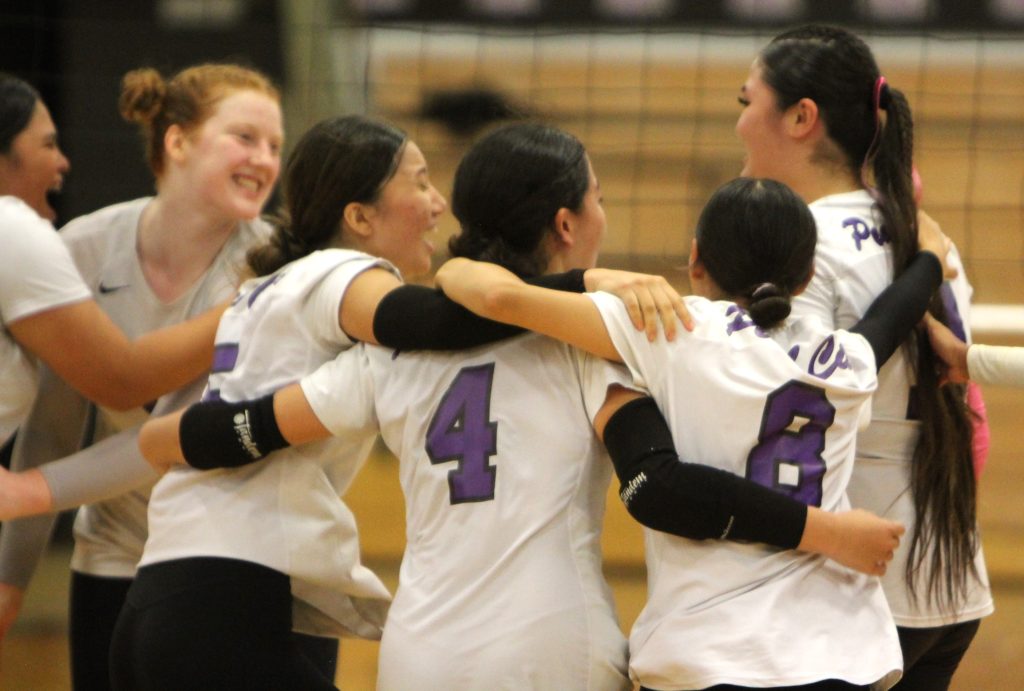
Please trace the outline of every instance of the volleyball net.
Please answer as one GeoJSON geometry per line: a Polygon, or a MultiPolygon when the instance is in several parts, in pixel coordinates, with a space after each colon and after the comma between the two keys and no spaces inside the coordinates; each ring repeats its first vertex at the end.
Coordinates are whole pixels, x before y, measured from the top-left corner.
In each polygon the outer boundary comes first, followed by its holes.
{"type": "MultiPolygon", "coordinates": [[[[306,80],[293,97],[304,112],[364,112],[384,117],[404,127],[425,152],[436,184],[447,194],[457,161],[491,115],[508,108],[548,121],[577,135],[586,145],[603,189],[609,224],[602,264],[654,271],[682,281],[696,217],[713,190],[741,171],[743,151],[733,129],[740,110],[736,98],[753,58],[776,31],[669,30],[556,27],[507,29],[493,26],[335,22],[294,24],[295,33],[307,32],[306,80]]],[[[869,42],[890,84],[906,93],[915,115],[915,161],[924,182],[924,207],[937,219],[961,251],[978,307],[972,319],[980,330],[1018,332],[1024,325],[1024,260],[1024,78],[1024,40],[1012,37],[924,33],[878,34],[859,32],[869,42]]],[[[455,220],[448,217],[442,227],[442,236],[455,232],[455,220]]]]}
{"type": "MultiPolygon", "coordinates": [[[[240,60],[266,70],[284,84],[286,123],[291,143],[316,120],[339,113],[364,113],[384,117],[403,127],[425,152],[436,184],[447,195],[459,159],[493,117],[513,109],[575,133],[586,145],[602,186],[609,223],[602,264],[660,272],[681,283],[696,217],[712,191],[741,170],[743,151],[733,129],[740,110],[736,98],[753,58],[779,29],[827,14],[853,26],[869,42],[889,83],[907,94],[916,119],[916,163],[924,182],[924,205],[958,245],[975,291],[975,321],[985,330],[1024,331],[1024,275],[1024,6],[1019,0],[902,0],[898,3],[869,0],[423,0],[163,0],[127,5],[84,0],[68,4],[55,21],[0,8],[0,23],[12,38],[0,54],[25,66],[21,71],[34,83],[52,87],[62,139],[75,167],[63,194],[67,218],[147,191],[150,181],[139,151],[137,132],[117,118],[115,105],[121,76],[129,69],[149,64],[167,73],[203,60],[240,60]]],[[[441,223],[439,248],[456,227],[450,215],[441,223]]]]}

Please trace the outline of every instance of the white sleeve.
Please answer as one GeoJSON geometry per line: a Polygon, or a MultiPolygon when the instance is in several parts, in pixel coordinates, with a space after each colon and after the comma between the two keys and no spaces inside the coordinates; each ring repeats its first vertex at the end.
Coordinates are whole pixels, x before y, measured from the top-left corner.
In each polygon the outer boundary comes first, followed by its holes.
{"type": "Polygon", "coordinates": [[[662,338],[656,339],[652,344],[643,332],[638,332],[632,324],[625,306],[620,299],[608,293],[596,292],[586,294],[597,306],[613,344],[633,378],[633,385],[642,389],[652,389],[652,384],[649,377],[659,371],[654,364],[657,360],[654,350],[663,346],[662,338]]]}
{"type": "Polygon", "coordinates": [[[375,431],[378,427],[374,404],[374,386],[367,350],[369,346],[361,345],[344,351],[334,359],[320,366],[317,370],[301,379],[300,384],[308,403],[323,426],[336,436],[344,436],[371,429],[375,431]]]}
{"type": "Polygon", "coordinates": [[[367,270],[373,268],[382,268],[391,270],[397,274],[386,261],[366,256],[342,262],[326,276],[311,292],[306,307],[309,324],[313,325],[315,337],[327,343],[350,345],[354,342],[341,328],[339,312],[346,293],[354,279],[367,270]]]}
{"type": "Polygon", "coordinates": [[[3,257],[4,269],[0,273],[0,317],[6,325],[39,312],[91,298],[91,294],[78,272],[67,249],[52,226],[41,218],[24,218],[20,214],[17,223],[0,231],[0,257],[3,257]]]}
{"type": "Polygon", "coordinates": [[[994,346],[978,344],[972,344],[967,350],[967,364],[970,378],[980,384],[986,384],[999,386],[1024,387],[1024,347],[1004,346],[994,346]]]}
{"type": "Polygon", "coordinates": [[[610,386],[618,385],[628,389],[635,389],[646,395],[646,391],[633,385],[633,379],[627,368],[622,365],[610,362],[585,353],[580,353],[580,361],[581,384],[585,409],[591,423],[603,406],[610,386]]]}

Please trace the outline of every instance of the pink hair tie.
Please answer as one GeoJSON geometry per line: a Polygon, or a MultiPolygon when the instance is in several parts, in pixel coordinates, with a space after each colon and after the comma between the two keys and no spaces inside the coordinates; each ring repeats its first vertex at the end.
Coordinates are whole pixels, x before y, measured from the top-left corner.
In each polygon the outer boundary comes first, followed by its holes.
{"type": "Polygon", "coordinates": [[[887,110],[890,100],[890,95],[887,81],[884,76],[879,76],[875,83],[873,90],[873,101],[877,121],[879,109],[887,110]]]}
{"type": "Polygon", "coordinates": [[[875,127],[873,136],[865,155],[861,170],[862,181],[865,187],[871,189],[867,182],[866,169],[875,155],[880,139],[881,122],[879,111],[888,109],[891,99],[887,81],[884,76],[879,76],[876,80],[873,87],[873,100],[875,127]]]}

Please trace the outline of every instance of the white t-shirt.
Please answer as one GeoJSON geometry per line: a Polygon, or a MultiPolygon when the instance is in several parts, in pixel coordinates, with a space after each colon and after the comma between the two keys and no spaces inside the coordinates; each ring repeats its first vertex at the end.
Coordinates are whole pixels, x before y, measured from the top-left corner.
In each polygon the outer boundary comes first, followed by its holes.
{"type": "MultiPolygon", "coordinates": [[[[911,598],[904,577],[915,516],[910,487],[911,460],[919,433],[920,422],[909,418],[909,392],[915,381],[914,367],[903,348],[893,355],[879,373],[879,387],[874,396],[871,424],[857,439],[857,463],[848,489],[852,505],[905,524],[907,533],[881,580],[898,626],[932,627],[977,619],[994,611],[982,549],[974,560],[979,577],[970,581],[967,599],[957,612],[946,612],[926,600],[930,552],[917,572],[916,589],[922,597],[916,602],[911,598]]],[[[861,319],[872,302],[893,280],[891,247],[879,231],[880,216],[870,195],[864,190],[825,197],[809,204],[818,228],[815,274],[806,291],[793,300],[794,315],[815,314],[828,328],[848,328],[861,319]]],[[[955,249],[950,258],[959,275],[948,287],[954,300],[946,303],[958,311],[965,338],[969,339],[969,300],[972,292],[955,249]]]]}
{"type": "MultiPolygon", "coordinates": [[[[686,302],[697,326],[670,343],[662,339],[652,343],[634,329],[621,302],[608,294],[591,296],[637,385],[647,387],[667,419],[680,457],[744,476],[811,505],[832,511],[849,508],[845,492],[852,468],[857,427],[866,420],[876,382],[874,354],[862,336],[825,328],[815,319],[790,319],[770,333],[761,332],[737,305],[691,297],[686,302]]],[[[878,579],[855,572],[820,556],[752,544],[689,540],[645,528],[649,598],[630,634],[630,668],[633,679],[650,688],[699,688],[722,683],[746,686],[791,686],[835,677],[856,684],[892,684],[903,666],[898,637],[878,579]]]]}
{"type": "Polygon", "coordinates": [[[5,265],[0,274],[0,323],[3,327],[0,343],[0,443],[4,444],[25,418],[36,394],[37,383],[35,358],[23,351],[10,334],[7,326],[21,319],[46,310],[87,300],[90,294],[53,226],[20,199],[12,196],[0,196],[0,253],[5,265]]]}
{"type": "MultiPolygon", "coordinates": [[[[167,473],[153,488],[149,508],[149,536],[140,566],[181,558],[207,556],[239,559],[263,565],[290,576],[294,601],[294,628],[303,633],[379,637],[390,595],[378,578],[361,563],[357,530],[353,514],[340,499],[364,461],[375,436],[369,432],[283,450],[243,468],[200,471],[181,466],[167,473]]],[[[323,250],[293,262],[272,275],[246,282],[221,320],[206,397],[234,401],[259,397],[294,382],[353,344],[337,323],[340,305],[350,282],[367,268],[390,266],[381,260],[350,250],[323,250]]]]}
{"type": "Polygon", "coordinates": [[[341,437],[380,430],[386,444],[400,458],[400,478],[405,499],[407,547],[402,560],[399,585],[387,620],[379,656],[378,689],[630,689],[626,671],[626,646],[602,572],[599,540],[611,465],[592,429],[592,419],[603,403],[610,383],[630,383],[626,370],[582,354],[551,339],[531,334],[460,353],[397,352],[370,346],[350,350],[301,382],[308,401],[327,428],[341,437]]]}

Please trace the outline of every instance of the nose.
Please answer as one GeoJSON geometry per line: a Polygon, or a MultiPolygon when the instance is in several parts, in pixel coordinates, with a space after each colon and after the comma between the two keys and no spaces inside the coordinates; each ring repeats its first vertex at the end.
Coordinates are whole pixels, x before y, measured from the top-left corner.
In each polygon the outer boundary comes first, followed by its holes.
{"type": "Polygon", "coordinates": [[[440,216],[445,212],[448,206],[447,200],[445,198],[437,189],[432,186],[433,194],[433,210],[435,216],[440,216]]]}
{"type": "Polygon", "coordinates": [[[70,171],[71,167],[70,162],[63,152],[64,151],[58,150],[58,170],[61,174],[65,174],[70,171]]]}
{"type": "Polygon", "coordinates": [[[255,165],[273,165],[279,161],[279,155],[273,145],[269,142],[264,140],[259,143],[255,148],[250,160],[255,165]]]}

